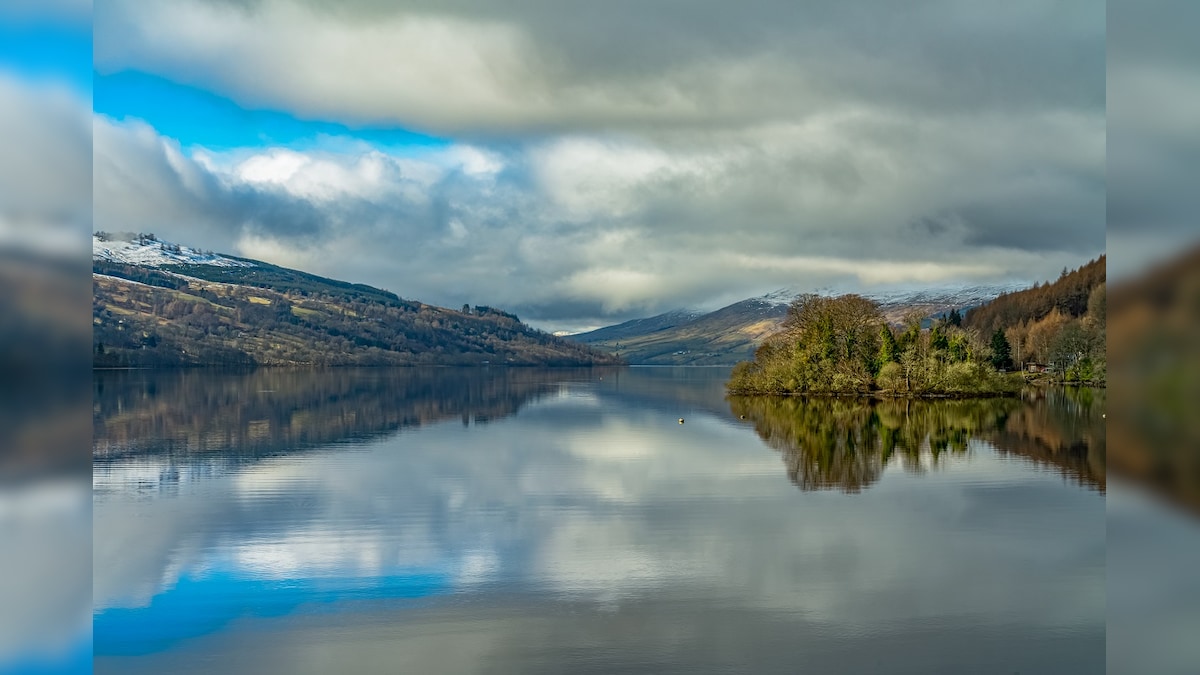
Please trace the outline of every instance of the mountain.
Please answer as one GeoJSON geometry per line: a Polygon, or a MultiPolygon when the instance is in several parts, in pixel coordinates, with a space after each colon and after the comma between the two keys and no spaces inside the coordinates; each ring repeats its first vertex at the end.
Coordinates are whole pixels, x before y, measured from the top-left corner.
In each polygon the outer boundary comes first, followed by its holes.
{"type": "MultiPolygon", "coordinates": [[[[752,358],[755,350],[765,337],[776,331],[786,316],[789,303],[800,293],[789,289],[781,289],[765,295],[740,301],[709,313],[681,310],[626,322],[570,336],[572,340],[618,355],[632,364],[661,365],[729,365],[752,358]]],[[[913,311],[927,317],[979,305],[1021,286],[1009,285],[965,286],[893,291],[866,296],[879,303],[887,320],[898,323],[913,311]]]]}
{"type": "Polygon", "coordinates": [[[953,309],[966,310],[988,303],[1000,296],[1026,288],[1028,284],[1021,283],[957,286],[916,289],[901,289],[864,295],[878,303],[885,316],[890,322],[899,323],[903,321],[908,313],[916,312],[931,316],[941,315],[953,309]]]}
{"type": "Polygon", "coordinates": [[[587,342],[612,342],[669,329],[693,321],[705,314],[701,312],[681,309],[646,318],[636,319],[584,333],[567,334],[563,336],[579,339],[587,335],[587,342]]]}
{"type": "Polygon", "coordinates": [[[100,231],[93,236],[93,362],[96,367],[245,365],[368,366],[395,365],[591,365],[620,363],[620,358],[534,329],[506,311],[484,306],[454,310],[405,299],[383,289],[322,277],[258,261],[207,252],[160,240],[152,235],[110,235],[100,231]]]}
{"type": "Polygon", "coordinates": [[[678,365],[724,365],[751,358],[756,347],[765,336],[776,330],[786,313],[787,304],[779,304],[763,298],[751,298],[708,313],[678,311],[636,320],[575,335],[569,338],[593,347],[616,354],[633,364],[678,365]]]}

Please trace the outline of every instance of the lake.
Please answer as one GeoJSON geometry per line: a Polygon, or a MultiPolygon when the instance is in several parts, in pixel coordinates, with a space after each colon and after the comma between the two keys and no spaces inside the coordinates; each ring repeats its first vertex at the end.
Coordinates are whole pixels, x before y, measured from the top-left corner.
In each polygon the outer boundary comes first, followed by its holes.
{"type": "Polygon", "coordinates": [[[103,673],[1004,673],[1096,673],[1105,668],[1105,391],[1048,389],[1022,399],[923,402],[724,397],[725,368],[526,369],[522,368],[217,372],[101,372],[94,375],[94,670],[103,673]]]}

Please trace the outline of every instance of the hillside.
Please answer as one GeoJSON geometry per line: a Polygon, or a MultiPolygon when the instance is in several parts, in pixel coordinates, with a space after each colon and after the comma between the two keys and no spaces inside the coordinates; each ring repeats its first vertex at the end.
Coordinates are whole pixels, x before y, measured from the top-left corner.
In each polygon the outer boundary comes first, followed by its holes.
{"type": "Polygon", "coordinates": [[[589,343],[610,343],[614,344],[622,340],[626,340],[674,328],[691,322],[703,316],[703,312],[680,309],[646,318],[635,319],[583,333],[568,335],[568,337],[589,343]]]}
{"type": "Polygon", "coordinates": [[[1065,270],[1059,279],[1014,292],[1003,294],[991,301],[968,312],[964,318],[964,326],[977,329],[985,333],[990,333],[998,328],[1006,328],[1020,324],[1038,322],[1055,311],[1069,318],[1078,318],[1087,313],[1090,293],[1106,281],[1106,259],[1103,255],[1072,271],[1065,270]]]}
{"type": "Polygon", "coordinates": [[[1103,255],[1074,270],[1064,270],[1058,280],[1001,296],[967,313],[962,326],[981,335],[992,335],[992,349],[1008,367],[1050,372],[1055,379],[1100,384],[1106,380],[1106,259],[1103,255]]]}
{"type": "MultiPolygon", "coordinates": [[[[752,358],[756,349],[767,336],[777,331],[786,316],[788,304],[799,293],[784,289],[763,296],[743,300],[709,313],[679,310],[647,318],[634,320],[570,336],[571,339],[620,356],[632,364],[661,365],[729,365],[752,358]]],[[[927,318],[955,309],[972,307],[990,300],[1013,287],[1009,286],[975,286],[971,287],[901,291],[869,296],[878,303],[886,320],[898,324],[913,311],[927,318]]]]}
{"type": "Polygon", "coordinates": [[[532,328],[511,314],[483,305],[458,311],[404,299],[391,292],[364,285],[329,279],[261,262],[200,251],[158,240],[151,235],[121,237],[98,233],[93,239],[93,362],[96,367],[247,365],[379,366],[384,365],[587,365],[619,363],[619,359],[532,328]]]}
{"type": "Polygon", "coordinates": [[[569,336],[574,340],[617,355],[634,364],[671,365],[728,365],[751,357],[758,343],[777,328],[786,313],[786,306],[759,297],[738,302],[707,314],[682,312],[674,312],[645,319],[639,319],[585,333],[569,336]]]}

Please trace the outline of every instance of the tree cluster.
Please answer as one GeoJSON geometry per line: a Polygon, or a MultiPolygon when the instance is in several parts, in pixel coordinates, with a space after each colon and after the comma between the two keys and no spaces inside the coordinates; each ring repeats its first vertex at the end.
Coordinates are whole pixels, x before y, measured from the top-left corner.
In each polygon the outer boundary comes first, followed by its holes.
{"type": "Polygon", "coordinates": [[[1103,382],[1106,378],[1105,340],[1106,336],[1106,257],[1101,256],[1075,270],[1065,270],[1058,280],[1021,291],[1003,295],[969,312],[964,319],[964,325],[991,334],[994,354],[1006,349],[1006,357],[996,367],[1024,369],[1029,363],[1049,367],[1058,379],[1074,382],[1103,382]]]}
{"type": "Polygon", "coordinates": [[[1106,256],[1100,256],[1075,270],[1066,272],[1055,281],[1043,284],[1039,283],[1030,288],[1002,295],[990,302],[970,310],[963,319],[963,325],[990,334],[998,328],[1006,329],[1015,325],[1035,323],[1055,312],[1067,318],[1079,318],[1088,313],[1091,305],[1091,296],[1096,287],[1105,283],[1106,269],[1106,256]]]}
{"type": "Polygon", "coordinates": [[[756,352],[754,360],[736,365],[727,389],[732,393],[879,394],[898,396],[957,396],[1013,393],[1018,384],[998,373],[992,363],[993,351],[976,330],[954,325],[952,316],[938,322],[928,330],[921,330],[921,317],[913,314],[899,330],[887,324],[876,302],[856,295],[833,297],[802,295],[793,302],[781,331],[765,341],[756,352]]]}

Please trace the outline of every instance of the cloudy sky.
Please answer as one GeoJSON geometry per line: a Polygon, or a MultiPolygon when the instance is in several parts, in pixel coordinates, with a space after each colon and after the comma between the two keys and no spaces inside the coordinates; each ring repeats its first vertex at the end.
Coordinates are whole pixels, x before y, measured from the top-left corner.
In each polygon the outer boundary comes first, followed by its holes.
{"type": "Polygon", "coordinates": [[[1106,131],[1105,7],[1097,2],[712,2],[498,3],[468,0],[417,2],[282,0],[97,0],[94,6],[93,226],[109,231],[152,231],[165,238],[388,288],[406,297],[452,306],[466,302],[506,307],[545,329],[579,329],[680,307],[711,307],[782,287],[859,289],[1052,278],[1104,251],[1106,131]]]}
{"type": "Polygon", "coordinates": [[[1122,278],[1200,241],[1197,225],[1200,212],[1200,193],[1196,190],[1200,153],[1200,43],[1189,28],[1200,24],[1200,4],[1186,0],[1121,0],[1109,3],[1107,66],[1109,131],[1107,212],[1108,246],[1114,254],[1109,260],[1109,271],[1122,278]]]}

